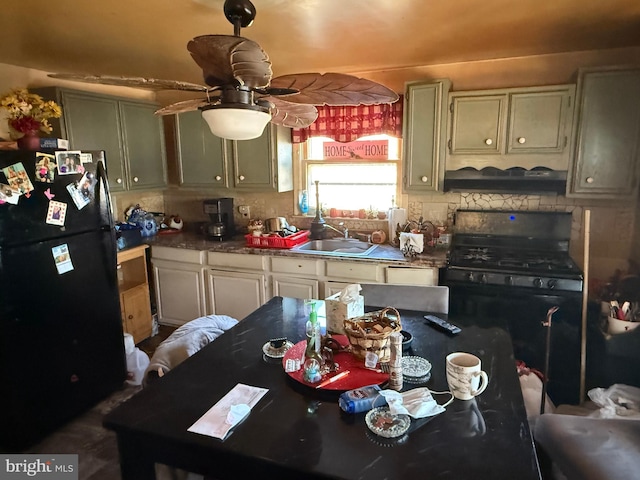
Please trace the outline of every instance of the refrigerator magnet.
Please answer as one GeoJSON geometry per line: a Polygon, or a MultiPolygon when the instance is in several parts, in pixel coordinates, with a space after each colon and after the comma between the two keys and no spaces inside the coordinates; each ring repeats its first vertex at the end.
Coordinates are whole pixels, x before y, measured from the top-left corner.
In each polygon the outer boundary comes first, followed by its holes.
{"type": "Polygon", "coordinates": [[[52,248],[52,252],[58,273],[59,274],[63,274],[70,271],[74,269],[70,256],[69,250],[67,244],[63,244],[52,248]]]}
{"type": "Polygon", "coordinates": [[[80,157],[81,164],[89,163],[93,163],[93,155],[90,153],[82,153],[81,152],[80,157]]]}
{"type": "Polygon", "coordinates": [[[50,200],[46,219],[46,223],[56,225],[63,226],[65,221],[66,214],[67,208],[67,204],[62,202],[50,200]]]}
{"type": "Polygon", "coordinates": [[[90,198],[82,194],[78,187],[76,183],[71,183],[66,186],[66,190],[67,189],[72,199],[78,210],[80,210],[84,207],[90,202],[90,198]]]}
{"type": "Polygon", "coordinates": [[[78,173],[77,167],[81,165],[80,155],[80,151],[59,151],[55,152],[56,164],[57,164],[58,174],[63,175],[75,174],[78,173]]]}
{"type": "Polygon", "coordinates": [[[78,183],[78,189],[84,198],[90,199],[93,198],[95,187],[97,181],[95,175],[91,172],[86,172],[78,183]]]}
{"type": "Polygon", "coordinates": [[[11,186],[4,184],[0,184],[0,202],[12,204],[17,205],[20,197],[20,192],[15,190],[11,186]]]}
{"type": "Polygon", "coordinates": [[[55,157],[54,155],[38,152],[36,155],[36,162],[35,177],[36,181],[47,183],[52,183],[55,177],[56,163],[55,157]]]}
{"type": "Polygon", "coordinates": [[[6,177],[9,185],[13,190],[17,191],[21,194],[27,194],[33,190],[34,188],[21,161],[15,164],[14,164],[2,169],[2,170],[6,177]]]}

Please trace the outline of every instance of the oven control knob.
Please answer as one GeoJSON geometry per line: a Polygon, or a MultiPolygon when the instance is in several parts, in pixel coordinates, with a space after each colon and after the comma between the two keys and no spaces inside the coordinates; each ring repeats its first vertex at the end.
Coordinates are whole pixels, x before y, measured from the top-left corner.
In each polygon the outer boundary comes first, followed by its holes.
{"type": "Polygon", "coordinates": [[[469,282],[473,282],[475,280],[474,275],[474,274],[470,272],[466,275],[467,279],[469,282]]]}
{"type": "Polygon", "coordinates": [[[478,279],[479,283],[486,284],[487,282],[487,275],[485,274],[481,274],[478,279]]]}
{"type": "Polygon", "coordinates": [[[542,286],[542,279],[540,278],[535,278],[533,281],[533,285],[537,288],[543,287],[542,286]]]}
{"type": "Polygon", "coordinates": [[[553,289],[555,288],[557,284],[557,280],[555,279],[550,279],[549,281],[548,279],[547,285],[549,289],[553,289]]]}
{"type": "Polygon", "coordinates": [[[510,286],[514,284],[514,280],[512,275],[511,277],[510,275],[506,277],[505,276],[504,282],[505,284],[510,286]]]}

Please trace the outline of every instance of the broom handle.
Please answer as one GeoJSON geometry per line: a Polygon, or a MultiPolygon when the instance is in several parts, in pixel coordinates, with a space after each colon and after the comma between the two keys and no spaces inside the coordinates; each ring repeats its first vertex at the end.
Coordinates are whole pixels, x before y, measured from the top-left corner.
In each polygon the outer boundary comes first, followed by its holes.
{"type": "Polygon", "coordinates": [[[583,222],[584,228],[584,258],[583,262],[584,280],[583,286],[581,330],[581,347],[580,370],[580,400],[581,404],[585,397],[586,358],[587,312],[588,314],[588,296],[589,274],[589,261],[590,239],[590,225],[591,213],[588,209],[584,211],[584,218],[583,222]]]}

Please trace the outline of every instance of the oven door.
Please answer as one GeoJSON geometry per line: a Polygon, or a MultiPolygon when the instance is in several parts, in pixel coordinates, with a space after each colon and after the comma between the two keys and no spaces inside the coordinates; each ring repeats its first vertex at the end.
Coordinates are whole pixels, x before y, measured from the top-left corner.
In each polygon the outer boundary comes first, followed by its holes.
{"type": "Polygon", "coordinates": [[[547,392],[556,405],[563,403],[576,404],[580,403],[581,322],[582,292],[557,292],[523,288],[512,288],[505,286],[479,285],[470,285],[450,283],[450,316],[455,324],[455,317],[474,318],[481,325],[490,326],[494,324],[507,325],[513,342],[515,359],[524,361],[528,367],[544,372],[545,359],[548,329],[541,323],[546,320],[548,310],[555,305],[560,309],[552,316],[547,392]]]}

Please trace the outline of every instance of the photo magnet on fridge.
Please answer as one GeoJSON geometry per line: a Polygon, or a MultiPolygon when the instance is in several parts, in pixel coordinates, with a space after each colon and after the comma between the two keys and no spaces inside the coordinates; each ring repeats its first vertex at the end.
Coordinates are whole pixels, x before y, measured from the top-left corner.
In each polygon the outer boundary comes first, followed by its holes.
{"type": "Polygon", "coordinates": [[[89,163],[93,163],[93,155],[90,153],[80,153],[80,158],[81,164],[89,163]]]}
{"type": "Polygon", "coordinates": [[[19,200],[20,192],[14,189],[8,185],[0,183],[0,203],[7,203],[17,205],[19,200]]]}
{"type": "Polygon", "coordinates": [[[90,197],[83,195],[79,189],[79,186],[75,183],[71,183],[66,186],[66,188],[70,194],[71,197],[78,210],[80,210],[90,202],[90,197]]]}
{"type": "Polygon", "coordinates": [[[52,248],[52,252],[58,273],[59,274],[65,273],[74,269],[70,256],[69,250],[67,244],[63,244],[52,248]]]}
{"type": "Polygon", "coordinates": [[[62,175],[66,175],[79,173],[78,171],[78,167],[81,166],[80,151],[56,151],[55,155],[58,172],[58,174],[62,175]]]}
{"type": "Polygon", "coordinates": [[[66,214],[67,208],[67,204],[62,202],[51,200],[49,204],[46,221],[46,223],[56,225],[63,226],[65,221],[66,214]]]}
{"type": "Polygon", "coordinates": [[[35,154],[36,156],[36,160],[35,177],[36,181],[48,183],[54,182],[56,166],[57,168],[55,157],[54,155],[39,152],[35,154]]]}
{"type": "Polygon", "coordinates": [[[14,164],[2,169],[2,170],[6,177],[9,185],[14,190],[20,192],[20,194],[29,194],[34,188],[22,163],[20,162],[14,164]]]}

